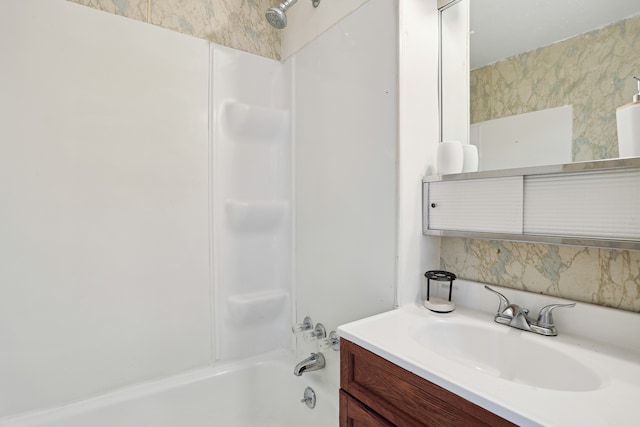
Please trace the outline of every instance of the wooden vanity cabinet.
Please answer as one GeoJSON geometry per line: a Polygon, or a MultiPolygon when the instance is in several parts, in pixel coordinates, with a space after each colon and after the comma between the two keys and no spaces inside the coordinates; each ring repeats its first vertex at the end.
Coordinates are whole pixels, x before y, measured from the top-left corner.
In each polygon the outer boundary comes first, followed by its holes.
{"type": "Polygon", "coordinates": [[[341,350],[340,427],[410,427],[433,426],[441,427],[454,426],[490,426],[495,427],[516,425],[508,421],[380,357],[347,340],[341,339],[341,350]]]}

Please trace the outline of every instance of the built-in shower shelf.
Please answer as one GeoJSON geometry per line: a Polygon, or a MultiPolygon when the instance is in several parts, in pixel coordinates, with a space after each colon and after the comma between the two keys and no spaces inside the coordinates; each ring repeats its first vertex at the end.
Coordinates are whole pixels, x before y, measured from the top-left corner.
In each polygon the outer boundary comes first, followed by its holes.
{"type": "Polygon", "coordinates": [[[269,321],[280,316],[287,307],[289,302],[289,293],[285,290],[278,289],[276,290],[263,291],[233,295],[228,297],[228,311],[230,319],[232,323],[245,325],[253,323],[269,321]]]}
{"type": "Polygon", "coordinates": [[[278,228],[288,216],[289,208],[289,201],[285,200],[262,200],[258,201],[254,200],[250,201],[244,200],[226,200],[226,207],[229,222],[232,228],[237,231],[271,231],[278,228]]]}
{"type": "Polygon", "coordinates": [[[275,108],[270,108],[228,100],[222,104],[222,121],[226,130],[235,140],[245,142],[272,142],[277,141],[277,137],[286,133],[289,121],[289,111],[275,108]]]}

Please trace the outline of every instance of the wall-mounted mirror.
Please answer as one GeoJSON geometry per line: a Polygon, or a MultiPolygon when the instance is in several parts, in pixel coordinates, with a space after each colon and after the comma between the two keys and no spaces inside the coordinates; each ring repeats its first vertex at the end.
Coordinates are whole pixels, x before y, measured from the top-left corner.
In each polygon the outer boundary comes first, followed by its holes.
{"type": "Polygon", "coordinates": [[[442,139],[465,139],[465,133],[460,130],[462,117],[468,116],[468,141],[479,146],[480,170],[488,170],[605,159],[619,157],[616,124],[616,109],[630,102],[637,90],[633,75],[640,75],[640,2],[635,0],[459,0],[441,3],[441,83],[442,139]],[[449,42],[448,28],[465,24],[464,10],[468,10],[468,32],[456,36],[467,41],[467,46],[449,42]],[[453,72],[463,60],[469,63],[469,85],[453,72]],[[468,110],[460,106],[461,94],[450,88],[468,87],[468,110]],[[451,102],[458,103],[451,112],[451,102]]]}

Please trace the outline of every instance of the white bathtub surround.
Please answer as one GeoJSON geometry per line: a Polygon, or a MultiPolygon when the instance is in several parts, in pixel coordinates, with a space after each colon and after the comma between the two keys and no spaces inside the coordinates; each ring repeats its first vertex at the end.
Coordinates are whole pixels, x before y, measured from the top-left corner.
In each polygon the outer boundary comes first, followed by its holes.
{"type": "Polygon", "coordinates": [[[212,323],[210,307],[208,187],[208,113],[209,47],[206,42],[60,0],[4,1],[0,18],[0,50],[3,56],[0,79],[4,83],[0,100],[0,192],[3,198],[0,213],[0,288],[0,417],[85,398],[136,382],[161,377],[208,365],[211,360],[212,323]]]}
{"type": "Polygon", "coordinates": [[[212,129],[213,241],[215,336],[216,340],[215,359],[233,360],[281,348],[291,348],[292,296],[293,291],[292,276],[292,120],[291,63],[283,64],[265,58],[218,46],[212,46],[212,85],[211,116],[212,129]]]}
{"type": "Polygon", "coordinates": [[[338,408],[334,389],[323,383],[318,375],[308,374],[302,377],[295,377],[291,372],[294,361],[290,352],[276,352],[242,361],[199,370],[130,387],[98,397],[59,408],[24,415],[0,421],[0,427],[138,427],[143,426],[166,427],[188,426],[193,427],[228,426],[295,427],[303,426],[316,427],[336,426],[338,422],[338,408]],[[312,410],[300,403],[306,386],[312,387],[317,397],[316,407],[312,410]]]}
{"type": "MultiPolygon", "coordinates": [[[[393,311],[341,326],[339,332],[341,336],[521,426],[613,425],[620,426],[633,426],[637,424],[634,410],[640,387],[640,317],[632,313],[581,303],[572,308],[562,308],[554,310],[554,322],[560,334],[556,337],[546,337],[495,323],[493,319],[498,305],[498,298],[478,283],[458,279],[454,284],[454,299],[458,307],[454,313],[436,314],[421,307],[410,304],[393,311]],[[466,331],[475,333],[466,337],[455,335],[466,331]]],[[[544,305],[569,301],[530,293],[495,287],[513,303],[529,309],[534,316],[544,305]]]]}
{"type": "MultiPolygon", "coordinates": [[[[281,33],[281,41],[280,56],[283,61],[291,57],[297,52],[302,50],[325,32],[332,29],[335,24],[340,22],[346,16],[350,14],[370,0],[343,0],[337,1],[329,0],[320,3],[318,7],[314,7],[312,1],[308,0],[298,0],[295,6],[286,11],[288,20],[286,28],[277,32],[281,33]]],[[[272,5],[276,5],[280,2],[276,1],[272,5]]]]}
{"type": "MultiPolygon", "coordinates": [[[[87,400],[87,406],[115,390],[197,369],[221,369],[236,360],[276,349],[292,349],[293,307],[334,331],[338,324],[391,308],[394,298],[396,134],[395,2],[372,0],[327,33],[310,55],[282,64],[60,0],[9,1],[1,18],[2,50],[9,63],[0,74],[10,85],[0,103],[3,118],[0,141],[3,181],[11,210],[2,210],[0,249],[8,267],[0,271],[3,295],[0,301],[0,378],[0,420],[22,426],[11,417],[62,405],[59,414],[77,411],[68,403],[87,400]],[[297,296],[292,281],[294,209],[304,206],[297,235],[305,244],[297,296]],[[301,205],[294,202],[292,184],[292,126],[304,140],[298,194],[307,197],[301,205]],[[297,78],[295,98],[302,118],[294,116],[292,87],[297,78]]],[[[182,400],[200,400],[177,391],[149,400],[125,394],[116,410],[103,418],[108,425],[127,425],[115,413],[130,414],[136,425],[153,424],[159,416],[181,425],[169,412],[183,413],[182,400]],[[164,398],[174,396],[177,407],[164,398]]],[[[327,369],[304,374],[301,381],[317,378],[333,387],[334,407],[337,403],[338,351],[325,350],[327,369]]],[[[293,366],[318,347],[312,343],[299,346],[284,375],[293,379],[293,366]]],[[[229,408],[244,410],[251,386],[263,382],[242,375],[241,403],[229,408]]],[[[266,388],[263,394],[286,398],[286,403],[267,400],[282,414],[289,413],[289,397],[266,388]]],[[[321,426],[336,425],[335,413],[320,415],[321,404],[313,411],[321,426]]],[[[78,425],[100,425],[94,414],[75,418],[78,425]]],[[[246,414],[246,425],[259,425],[260,408],[246,414]]],[[[49,420],[40,425],[73,425],[70,420],[49,420]]],[[[277,426],[309,424],[293,420],[273,421],[277,426]]],[[[292,405],[300,405],[303,387],[292,405]]]]}
{"type": "Polygon", "coordinates": [[[235,359],[277,349],[291,349],[292,290],[291,139],[291,66],[59,0],[8,1],[0,20],[0,46],[7,63],[0,76],[8,84],[0,103],[2,114],[0,137],[2,180],[0,188],[7,204],[0,214],[0,249],[5,267],[1,269],[0,330],[0,419],[23,412],[66,404],[136,383],[213,365],[217,358],[235,359]]]}
{"type": "MultiPolygon", "coordinates": [[[[296,299],[296,316],[299,323],[306,316],[325,325],[328,333],[340,324],[390,309],[393,305],[394,294],[396,199],[396,123],[397,87],[395,2],[387,0],[371,0],[296,54],[293,60],[295,79],[295,127],[296,299]]],[[[338,388],[339,353],[332,350],[323,350],[328,365],[321,373],[338,388]]],[[[298,338],[297,353],[299,361],[318,349],[316,343],[307,343],[298,338]]],[[[301,2],[289,11],[308,6],[301,2]]],[[[293,26],[294,14],[288,19],[293,26]]]]}

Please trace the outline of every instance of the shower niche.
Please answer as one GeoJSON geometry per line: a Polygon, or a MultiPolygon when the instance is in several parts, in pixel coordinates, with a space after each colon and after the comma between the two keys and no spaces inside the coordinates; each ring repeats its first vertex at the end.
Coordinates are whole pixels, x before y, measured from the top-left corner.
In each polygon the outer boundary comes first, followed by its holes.
{"type": "Polygon", "coordinates": [[[227,100],[222,103],[222,124],[228,136],[233,140],[239,142],[268,143],[276,143],[280,141],[282,137],[286,137],[288,132],[289,125],[289,111],[278,108],[272,108],[244,103],[234,100],[227,100]]]}
{"type": "Polygon", "coordinates": [[[292,287],[292,202],[292,167],[290,66],[216,46],[212,48],[213,68],[213,80],[212,118],[214,131],[212,144],[213,232],[214,297],[216,350],[216,358],[222,360],[235,359],[291,346],[290,325],[292,317],[291,291],[292,287]],[[262,75],[261,79],[250,78],[257,74],[262,75]]]}

